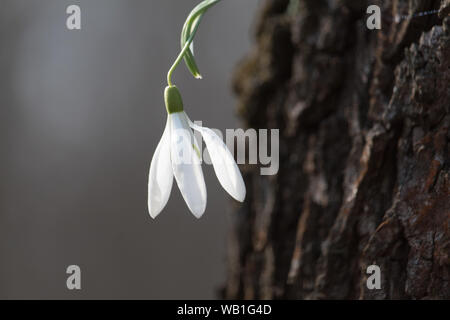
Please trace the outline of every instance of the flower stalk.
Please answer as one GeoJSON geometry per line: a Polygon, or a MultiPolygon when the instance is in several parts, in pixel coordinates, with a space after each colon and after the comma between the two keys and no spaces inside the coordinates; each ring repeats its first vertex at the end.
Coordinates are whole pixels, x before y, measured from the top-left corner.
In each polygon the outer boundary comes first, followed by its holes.
{"type": "Polygon", "coordinates": [[[222,0],[205,0],[195,7],[191,12],[187,18],[182,30],[181,35],[181,51],[177,57],[175,61],[169,70],[167,76],[167,82],[169,87],[173,86],[171,78],[174,71],[180,63],[183,58],[187,67],[192,74],[197,80],[202,78],[194,58],[193,42],[203,16],[209,8],[216,4],[222,0]]]}

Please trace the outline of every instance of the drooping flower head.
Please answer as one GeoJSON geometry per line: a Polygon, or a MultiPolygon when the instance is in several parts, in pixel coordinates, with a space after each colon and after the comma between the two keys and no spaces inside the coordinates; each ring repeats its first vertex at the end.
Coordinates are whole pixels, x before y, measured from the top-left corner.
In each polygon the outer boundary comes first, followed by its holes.
{"type": "Polygon", "coordinates": [[[155,152],[150,167],[148,191],[148,207],[150,215],[154,218],[160,213],[167,203],[171,192],[174,177],[185,201],[191,212],[199,219],[206,209],[207,195],[201,164],[200,148],[192,130],[198,131],[202,135],[209,153],[216,175],[223,188],[235,199],[241,202],[245,200],[246,190],[242,177],[234,158],[221,138],[211,129],[194,124],[188,117],[184,111],[182,100],[178,89],[174,85],[165,89],[165,99],[168,116],[164,132],[155,152]]]}
{"type": "Polygon", "coordinates": [[[202,18],[206,11],[221,0],[204,0],[192,10],[185,23],[181,35],[181,51],[168,73],[167,78],[168,86],[165,90],[164,96],[168,116],[163,135],[155,151],[150,168],[148,188],[148,207],[151,217],[155,218],[163,209],[167,203],[171,192],[174,177],[185,201],[192,213],[198,218],[202,216],[206,208],[207,194],[201,164],[200,148],[193,134],[193,130],[199,132],[205,141],[216,175],[223,188],[235,199],[242,202],[245,198],[246,190],[241,174],[233,157],[225,144],[211,129],[194,124],[187,116],[184,111],[183,102],[179,90],[172,84],[171,75],[183,58],[187,67],[196,79],[202,79],[194,58],[193,47],[193,40],[202,18]]]}

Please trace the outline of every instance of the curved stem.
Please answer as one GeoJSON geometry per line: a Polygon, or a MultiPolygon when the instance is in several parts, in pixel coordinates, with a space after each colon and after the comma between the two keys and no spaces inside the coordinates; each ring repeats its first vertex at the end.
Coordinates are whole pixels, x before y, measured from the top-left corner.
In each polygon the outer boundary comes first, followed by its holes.
{"type": "Polygon", "coordinates": [[[173,71],[174,71],[183,58],[186,52],[189,48],[194,38],[200,24],[201,23],[197,23],[187,42],[186,43],[175,61],[169,70],[167,76],[167,82],[169,86],[172,86],[172,82],[171,79],[173,71]]]}

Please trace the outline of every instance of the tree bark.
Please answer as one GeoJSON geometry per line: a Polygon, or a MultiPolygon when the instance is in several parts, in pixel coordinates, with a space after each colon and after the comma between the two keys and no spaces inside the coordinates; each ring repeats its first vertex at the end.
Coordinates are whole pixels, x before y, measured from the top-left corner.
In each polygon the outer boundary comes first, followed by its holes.
{"type": "Polygon", "coordinates": [[[239,99],[238,111],[248,127],[257,128],[280,129],[280,169],[276,176],[261,176],[259,168],[252,166],[243,168],[248,193],[246,201],[233,217],[229,240],[228,279],[223,294],[225,298],[242,299],[450,299],[450,178],[449,140],[450,112],[450,0],[387,0],[383,1],[343,0],[266,0],[257,21],[255,48],[238,68],[235,75],[234,86],[239,99]],[[373,3],[382,8],[382,30],[368,30],[366,9],[373,3]],[[381,289],[369,290],[366,285],[368,266],[373,264],[381,267],[381,289]],[[439,13],[398,20],[394,17],[438,9],[439,13]]]}

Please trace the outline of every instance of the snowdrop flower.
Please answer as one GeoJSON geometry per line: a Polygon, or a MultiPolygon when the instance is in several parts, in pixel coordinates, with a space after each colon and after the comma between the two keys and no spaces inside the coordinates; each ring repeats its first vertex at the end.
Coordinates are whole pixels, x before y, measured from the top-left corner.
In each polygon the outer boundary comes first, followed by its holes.
{"type": "Polygon", "coordinates": [[[223,141],[211,129],[194,124],[184,112],[182,99],[178,89],[174,86],[168,86],[165,91],[165,100],[168,116],[164,132],[151,161],[148,186],[148,209],[152,218],[156,217],[163,209],[167,203],[171,192],[174,177],[185,201],[191,212],[199,219],[206,209],[207,195],[201,164],[201,157],[197,142],[193,134],[193,130],[198,131],[205,141],[217,178],[224,189],[236,200],[243,202],[246,194],[246,189],[241,174],[233,157],[223,141]]]}
{"type": "Polygon", "coordinates": [[[183,59],[189,70],[195,78],[202,79],[194,58],[193,47],[193,41],[201,20],[206,11],[221,0],[204,0],[193,9],[187,18],[181,34],[181,51],[167,74],[167,80],[168,86],[165,91],[165,102],[168,116],[164,132],[154,154],[150,167],[148,187],[148,209],[152,219],[161,213],[168,201],[173,183],[174,177],[184,199],[192,213],[198,218],[202,216],[206,207],[207,194],[201,164],[201,156],[198,145],[193,134],[193,130],[198,131],[205,141],[217,177],[223,188],[236,200],[243,202],[245,198],[246,190],[241,174],[234,159],[224,143],[211,129],[196,125],[190,121],[184,111],[182,99],[178,90],[172,83],[171,78],[174,71],[183,59]]]}

